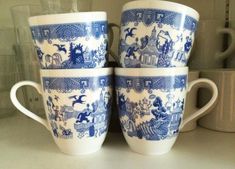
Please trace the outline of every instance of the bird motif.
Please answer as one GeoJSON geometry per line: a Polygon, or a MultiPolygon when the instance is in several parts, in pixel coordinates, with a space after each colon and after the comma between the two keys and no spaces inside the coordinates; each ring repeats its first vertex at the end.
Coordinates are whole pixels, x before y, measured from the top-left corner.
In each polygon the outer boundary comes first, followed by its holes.
{"type": "Polygon", "coordinates": [[[133,37],[135,34],[132,32],[138,28],[132,27],[134,28],[127,28],[123,31],[126,32],[127,32],[125,36],[125,41],[127,38],[128,37],[133,37]]]}
{"type": "Polygon", "coordinates": [[[66,55],[67,51],[65,47],[65,45],[54,44],[52,45],[57,47],[57,50],[58,52],[63,51],[66,55]]]}
{"type": "Polygon", "coordinates": [[[81,96],[73,95],[75,96],[70,96],[69,99],[74,99],[72,103],[72,107],[74,107],[75,104],[84,104],[85,101],[81,99],[84,97],[86,97],[86,95],[79,95],[81,96]]]}

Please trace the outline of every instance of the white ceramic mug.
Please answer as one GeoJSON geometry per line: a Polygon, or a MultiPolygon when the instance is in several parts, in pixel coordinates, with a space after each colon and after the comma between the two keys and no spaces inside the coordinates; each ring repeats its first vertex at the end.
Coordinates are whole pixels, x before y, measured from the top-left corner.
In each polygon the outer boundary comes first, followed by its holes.
{"type": "Polygon", "coordinates": [[[210,108],[217,98],[218,93],[216,85],[211,81],[207,79],[198,79],[189,83],[188,82],[188,67],[182,67],[180,68],[115,68],[115,79],[116,99],[118,107],[120,121],[123,134],[130,148],[135,152],[147,155],[158,155],[166,153],[170,151],[177,138],[179,131],[188,123],[204,113],[204,110],[210,108]],[[211,100],[201,109],[195,112],[185,119],[182,119],[186,101],[186,94],[194,87],[199,85],[202,86],[207,85],[211,86],[214,94],[211,100]]]}
{"type": "MultiPolygon", "coordinates": [[[[200,77],[210,79],[215,82],[218,88],[219,94],[218,101],[216,105],[210,112],[210,113],[203,117],[199,120],[199,125],[209,129],[220,131],[229,132],[235,132],[235,78],[235,69],[213,69],[211,70],[202,70],[200,74],[200,77]]],[[[203,91],[199,93],[199,104],[202,105],[210,98],[210,93],[209,95],[208,91],[203,90],[203,91]]]]}
{"type": "Polygon", "coordinates": [[[36,16],[29,18],[29,23],[32,34],[33,41],[35,45],[37,52],[40,65],[42,69],[64,69],[87,68],[100,68],[106,66],[108,62],[107,53],[108,48],[107,21],[107,16],[106,12],[99,11],[101,12],[84,12],[74,13],[56,14],[36,16]]]}
{"type": "Polygon", "coordinates": [[[210,69],[223,68],[224,61],[235,50],[235,32],[233,29],[229,28],[224,28],[225,24],[225,21],[217,20],[201,20],[200,22],[199,20],[198,28],[196,34],[194,46],[191,56],[189,60],[189,64],[188,64],[191,69],[210,69]],[[223,52],[224,44],[224,35],[226,34],[230,36],[232,41],[228,48],[224,51],[223,52]]]}
{"type": "Polygon", "coordinates": [[[132,1],[127,3],[123,6],[121,20],[121,28],[119,48],[119,55],[116,59],[122,67],[179,67],[186,66],[192,47],[194,40],[194,36],[199,18],[198,12],[187,6],[181,4],[165,1],[145,0],[147,1],[132,1]]]}
{"type": "MultiPolygon", "coordinates": [[[[213,99],[216,94],[213,89],[210,85],[205,85],[201,86],[199,85],[194,87],[193,87],[186,97],[186,104],[183,119],[185,119],[189,117],[190,115],[195,113],[196,112],[200,111],[204,112],[199,116],[185,125],[181,130],[181,132],[186,132],[194,130],[197,126],[197,120],[207,114],[215,105],[217,100],[214,100],[214,102],[211,102],[210,106],[209,106],[206,108],[201,108],[201,109],[197,107],[198,92],[198,88],[205,87],[203,88],[209,89],[212,93],[212,97],[213,99]]],[[[188,82],[191,82],[199,79],[199,71],[193,70],[195,71],[189,71],[188,80],[188,82]]]]}
{"type": "Polygon", "coordinates": [[[25,81],[17,83],[12,87],[10,95],[12,101],[16,108],[29,117],[45,126],[51,133],[55,142],[61,151],[68,154],[75,155],[89,154],[98,151],[101,147],[107,133],[110,115],[112,97],[112,68],[103,68],[94,70],[92,69],[56,70],[41,70],[40,72],[42,85],[36,83],[31,81],[25,81]],[[34,114],[21,105],[16,96],[17,90],[23,86],[32,86],[43,96],[44,106],[47,118],[46,120],[34,114]]]}

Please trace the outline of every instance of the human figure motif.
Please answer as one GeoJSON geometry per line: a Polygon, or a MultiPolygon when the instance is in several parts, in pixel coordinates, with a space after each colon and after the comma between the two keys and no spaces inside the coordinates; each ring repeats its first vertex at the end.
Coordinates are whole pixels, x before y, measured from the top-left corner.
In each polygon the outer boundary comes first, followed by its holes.
{"type": "Polygon", "coordinates": [[[126,111],[126,100],[124,94],[119,95],[121,94],[119,92],[118,95],[118,105],[121,110],[126,111]]]}
{"type": "Polygon", "coordinates": [[[56,105],[53,109],[53,110],[55,114],[55,121],[63,121],[63,113],[59,111],[58,105],[57,107],[56,105]]]}
{"type": "Polygon", "coordinates": [[[52,58],[52,65],[56,64],[54,65],[60,65],[62,61],[62,58],[60,54],[59,53],[55,53],[51,56],[52,58]]]}
{"type": "Polygon", "coordinates": [[[44,54],[40,48],[36,46],[35,48],[36,48],[37,55],[39,59],[39,61],[42,61],[43,60],[43,56],[44,54]]]}
{"type": "Polygon", "coordinates": [[[53,131],[53,135],[56,137],[60,136],[59,135],[58,132],[56,128],[53,128],[52,131],[53,131]]]}
{"type": "Polygon", "coordinates": [[[165,114],[166,110],[163,105],[162,103],[162,99],[160,97],[156,97],[153,103],[153,105],[155,108],[156,109],[152,109],[151,112],[155,117],[157,120],[161,118],[165,118],[166,114],[166,112],[165,114]]]}
{"type": "Polygon", "coordinates": [[[71,136],[72,134],[72,133],[71,129],[65,129],[65,128],[61,126],[62,127],[60,127],[62,131],[62,135],[65,136],[71,136]]]}
{"type": "Polygon", "coordinates": [[[140,48],[143,49],[148,45],[149,37],[147,34],[146,36],[140,39],[141,43],[141,44],[140,48]]]}
{"type": "Polygon", "coordinates": [[[53,109],[55,106],[53,102],[53,100],[51,96],[48,96],[48,99],[46,103],[47,103],[48,111],[51,113],[53,109]]]}
{"type": "Polygon", "coordinates": [[[188,35],[186,38],[186,43],[184,45],[184,50],[187,54],[189,52],[192,46],[192,40],[188,35]]]}
{"type": "Polygon", "coordinates": [[[134,60],[135,58],[136,60],[135,51],[136,53],[139,49],[140,48],[135,48],[135,46],[132,46],[128,48],[127,51],[126,56],[127,58],[131,58],[132,55],[134,60]]]}
{"type": "Polygon", "coordinates": [[[90,116],[91,112],[88,113],[88,111],[80,113],[79,113],[77,117],[76,123],[80,122],[81,124],[84,120],[85,121],[88,123],[89,121],[88,117],[90,116]]]}

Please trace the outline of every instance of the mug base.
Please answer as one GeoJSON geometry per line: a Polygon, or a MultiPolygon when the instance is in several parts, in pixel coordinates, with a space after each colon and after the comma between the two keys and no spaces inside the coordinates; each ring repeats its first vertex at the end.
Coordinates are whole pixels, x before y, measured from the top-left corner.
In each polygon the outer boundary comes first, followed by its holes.
{"type": "Polygon", "coordinates": [[[63,139],[58,139],[54,138],[55,142],[60,150],[62,152],[69,155],[86,155],[94,153],[101,149],[103,143],[105,139],[107,133],[105,133],[100,136],[96,138],[92,138],[78,139],[67,140],[63,139]]]}
{"type": "Polygon", "coordinates": [[[96,152],[100,150],[101,149],[101,145],[100,147],[95,148],[97,149],[92,149],[85,152],[82,152],[70,151],[63,149],[59,148],[61,152],[67,155],[75,156],[84,155],[88,155],[96,152]]]}
{"type": "Polygon", "coordinates": [[[171,149],[175,142],[177,137],[175,137],[168,139],[156,141],[147,140],[143,139],[140,139],[127,136],[129,135],[124,134],[124,136],[128,144],[132,151],[143,155],[162,155],[168,153],[171,149]]]}

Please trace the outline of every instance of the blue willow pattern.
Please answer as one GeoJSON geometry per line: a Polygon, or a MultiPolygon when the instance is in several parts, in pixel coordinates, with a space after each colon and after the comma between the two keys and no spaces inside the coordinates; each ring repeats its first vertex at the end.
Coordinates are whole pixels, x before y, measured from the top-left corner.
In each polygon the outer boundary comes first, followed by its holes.
{"type": "Polygon", "coordinates": [[[95,77],[85,78],[43,78],[44,90],[48,92],[48,97],[46,101],[48,116],[54,137],[59,138],[67,139],[71,139],[75,136],[74,132],[76,132],[78,138],[89,137],[98,137],[107,132],[110,115],[112,99],[111,92],[105,88],[112,86],[112,80],[110,76],[99,77],[96,79],[95,77]],[[101,89],[99,96],[95,101],[90,102],[87,98],[87,94],[86,94],[88,90],[94,90],[101,89]],[[60,104],[60,93],[64,93],[71,92],[70,96],[67,98],[71,104],[64,104],[64,102],[60,104]],[[69,120],[75,121],[73,123],[74,129],[68,127],[67,124],[69,120]],[[77,109],[83,104],[87,105],[82,109],[77,109]],[[77,94],[76,90],[82,90],[81,94],[77,94]],[[57,93],[53,92],[51,91],[56,91],[57,93]]]}
{"type": "Polygon", "coordinates": [[[32,37],[34,41],[35,47],[42,70],[43,69],[64,69],[87,68],[104,67],[107,63],[108,58],[107,53],[108,48],[107,31],[107,21],[96,21],[98,22],[84,23],[58,24],[50,25],[31,26],[32,37]]]}
{"type": "Polygon", "coordinates": [[[123,12],[121,21],[122,29],[122,35],[119,44],[119,55],[123,56],[122,66],[127,67],[174,67],[178,64],[182,65],[186,65],[193,44],[194,36],[197,26],[197,20],[192,17],[188,16],[184,16],[183,14],[171,11],[162,10],[156,9],[131,9],[123,12]],[[140,24],[143,24],[146,29],[146,33],[142,33],[140,24]],[[175,34],[177,35],[175,38],[175,34]]]}
{"type": "Polygon", "coordinates": [[[120,76],[116,77],[117,104],[118,106],[121,125],[122,129],[124,133],[131,137],[138,137],[139,139],[154,140],[160,140],[173,137],[177,135],[179,131],[178,129],[181,122],[182,117],[182,113],[184,109],[185,100],[175,95],[170,91],[175,90],[182,90],[186,88],[186,84],[187,76],[181,75],[183,76],[167,77],[141,77],[137,80],[133,77],[124,77],[120,76]],[[139,94],[145,90],[147,90],[149,94],[149,97],[142,97],[136,100],[130,97],[130,92],[136,89],[139,94]],[[153,91],[160,91],[164,93],[164,97],[166,97],[166,100],[153,93],[153,91]],[[140,118],[142,122],[136,122],[140,120],[140,118]],[[178,83],[184,81],[184,83],[178,83]],[[135,86],[139,86],[137,89],[135,86]],[[166,85],[170,83],[170,85],[166,85]],[[155,85],[148,85],[153,84],[155,85]]]}
{"type": "Polygon", "coordinates": [[[85,37],[93,37],[97,38],[97,39],[106,34],[107,34],[107,22],[105,21],[99,21],[101,22],[96,21],[98,22],[84,23],[75,23],[47,25],[35,26],[31,26],[32,38],[37,41],[41,42],[45,40],[51,40],[58,39],[63,42],[69,42],[74,41],[78,38],[85,37]]]}
{"type": "Polygon", "coordinates": [[[149,26],[155,23],[162,24],[170,25],[171,26],[179,29],[181,26],[182,22],[184,22],[184,28],[194,32],[196,31],[197,24],[197,20],[192,17],[188,16],[187,15],[185,19],[181,19],[183,14],[171,11],[156,9],[130,9],[132,10],[127,10],[122,13],[121,22],[122,25],[125,26],[129,24],[131,22],[135,22],[136,27],[139,23],[143,23],[147,26],[149,26]]]}

